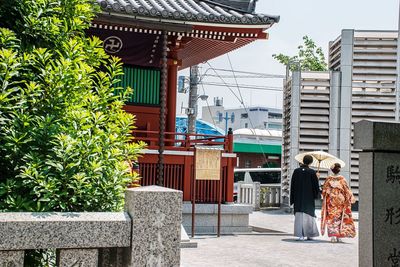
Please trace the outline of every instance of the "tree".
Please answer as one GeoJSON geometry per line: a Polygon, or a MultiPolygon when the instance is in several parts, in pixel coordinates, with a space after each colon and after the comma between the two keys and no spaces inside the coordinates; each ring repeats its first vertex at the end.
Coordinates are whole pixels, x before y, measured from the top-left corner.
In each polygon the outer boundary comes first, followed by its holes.
{"type": "Polygon", "coordinates": [[[327,65],[323,51],[321,47],[317,47],[314,41],[308,36],[303,37],[304,44],[299,46],[298,47],[298,55],[294,56],[289,56],[282,54],[275,55],[277,54],[272,55],[274,59],[287,66],[291,61],[290,68],[292,70],[296,70],[297,68],[296,64],[299,64],[301,66],[301,70],[308,71],[327,71],[327,65]]]}
{"type": "Polygon", "coordinates": [[[134,117],[122,110],[128,90],[121,95],[115,95],[113,90],[122,90],[115,87],[122,72],[121,64],[119,60],[106,54],[99,39],[85,37],[84,30],[88,28],[98,9],[93,0],[8,0],[0,2],[0,211],[30,211],[34,212],[55,211],[117,211],[122,209],[124,193],[127,185],[138,177],[130,172],[129,162],[137,159],[143,144],[133,142],[131,134],[133,127],[134,117]]]}

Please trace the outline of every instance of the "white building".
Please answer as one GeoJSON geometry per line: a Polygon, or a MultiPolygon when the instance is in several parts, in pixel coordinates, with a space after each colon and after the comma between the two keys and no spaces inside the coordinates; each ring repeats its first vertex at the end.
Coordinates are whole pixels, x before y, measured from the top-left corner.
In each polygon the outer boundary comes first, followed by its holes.
{"type": "Polygon", "coordinates": [[[237,108],[225,109],[222,102],[222,99],[216,98],[214,101],[214,106],[202,107],[202,120],[206,121],[213,124],[222,129],[232,128],[234,130],[246,128],[257,129],[278,130],[282,130],[282,109],[271,108],[260,106],[254,106],[246,108],[237,108]]]}
{"type": "MultiPolygon", "coordinates": [[[[354,194],[358,197],[359,172],[359,151],[353,148],[353,135],[354,123],[364,119],[384,121],[398,121],[396,114],[400,94],[395,90],[396,74],[397,31],[365,31],[343,30],[340,36],[330,43],[329,50],[329,72],[293,72],[291,77],[284,83],[284,118],[283,141],[282,170],[282,187],[283,203],[288,203],[290,177],[293,171],[298,165],[294,158],[299,153],[315,150],[323,150],[341,158],[346,164],[341,173],[348,181],[354,194]]],[[[323,180],[329,172],[320,173],[323,180]]]]}

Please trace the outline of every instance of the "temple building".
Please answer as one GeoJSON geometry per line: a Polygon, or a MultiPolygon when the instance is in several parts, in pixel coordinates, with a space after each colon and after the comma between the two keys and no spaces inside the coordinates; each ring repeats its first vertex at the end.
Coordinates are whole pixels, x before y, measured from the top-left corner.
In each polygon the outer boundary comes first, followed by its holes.
{"type": "MultiPolygon", "coordinates": [[[[96,0],[102,9],[92,23],[91,28],[87,31],[88,35],[97,36],[104,41],[104,48],[107,53],[122,58],[124,74],[119,85],[123,87],[130,87],[134,90],[124,109],[136,116],[136,128],[133,132],[136,139],[145,141],[148,145],[144,155],[139,160],[139,168],[143,185],[157,184],[183,191],[185,201],[189,201],[192,195],[191,183],[194,161],[194,149],[196,145],[220,146],[223,150],[222,157],[223,202],[233,202],[233,169],[236,164],[236,156],[233,152],[232,132],[225,136],[191,135],[176,132],[177,72],[227,53],[258,40],[269,39],[266,30],[279,21],[279,17],[255,13],[255,0],[96,0]]],[[[217,192],[215,181],[198,181],[196,188],[196,201],[203,203],[215,203],[217,192]]]]}

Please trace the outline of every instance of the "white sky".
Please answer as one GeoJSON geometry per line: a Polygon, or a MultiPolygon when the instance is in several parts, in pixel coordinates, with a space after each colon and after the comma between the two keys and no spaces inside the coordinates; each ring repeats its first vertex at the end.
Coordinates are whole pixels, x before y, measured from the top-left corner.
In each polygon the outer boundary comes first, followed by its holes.
{"type": "MultiPolygon", "coordinates": [[[[399,0],[335,0],[331,1],[325,0],[258,0],[256,12],[261,13],[281,16],[281,20],[268,31],[270,35],[269,40],[263,41],[256,41],[229,54],[234,70],[258,72],[285,75],[285,67],[272,59],[272,54],[281,53],[291,55],[296,54],[298,45],[302,43],[302,36],[308,35],[315,41],[317,45],[322,47],[327,58],[328,43],[340,35],[342,29],[375,30],[396,30],[398,26],[398,20],[399,0]]],[[[246,106],[259,105],[282,108],[282,92],[240,89],[246,106]]],[[[204,90],[209,97],[208,104],[213,105],[213,97],[224,97],[224,107],[230,108],[242,106],[228,88],[220,87],[204,86],[204,90]]],[[[282,86],[282,80],[274,79],[238,79],[238,83],[268,86],[282,86]]],[[[226,55],[210,61],[210,64],[215,68],[231,69],[226,55]]],[[[187,108],[187,94],[178,94],[177,113],[181,113],[180,108],[182,103],[187,108]]],[[[207,104],[199,99],[199,117],[201,117],[201,107],[207,104]]],[[[217,79],[208,78],[204,81],[222,82],[217,79]]],[[[188,75],[188,70],[183,70],[178,75],[188,75]]],[[[233,79],[226,79],[226,83],[236,83],[233,79]]],[[[202,72],[207,69],[208,65],[202,64],[202,72]]],[[[203,94],[201,85],[198,94],[203,94]]],[[[238,88],[232,88],[236,93],[238,88]]]]}

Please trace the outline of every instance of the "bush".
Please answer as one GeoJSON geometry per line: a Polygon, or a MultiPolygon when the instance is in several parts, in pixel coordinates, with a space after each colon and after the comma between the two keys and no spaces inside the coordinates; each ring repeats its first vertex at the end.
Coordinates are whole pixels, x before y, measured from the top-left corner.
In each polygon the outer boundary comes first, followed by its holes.
{"type": "Polygon", "coordinates": [[[123,194],[127,184],[138,178],[130,173],[129,162],[136,160],[143,144],[132,142],[131,131],[133,127],[134,117],[122,110],[126,93],[118,96],[114,95],[115,86],[122,71],[121,64],[117,58],[110,57],[104,52],[101,41],[97,38],[86,38],[84,32],[89,26],[98,8],[92,1],[86,0],[9,0],[0,2],[0,211],[114,211],[121,210],[123,206],[123,194]]]}

